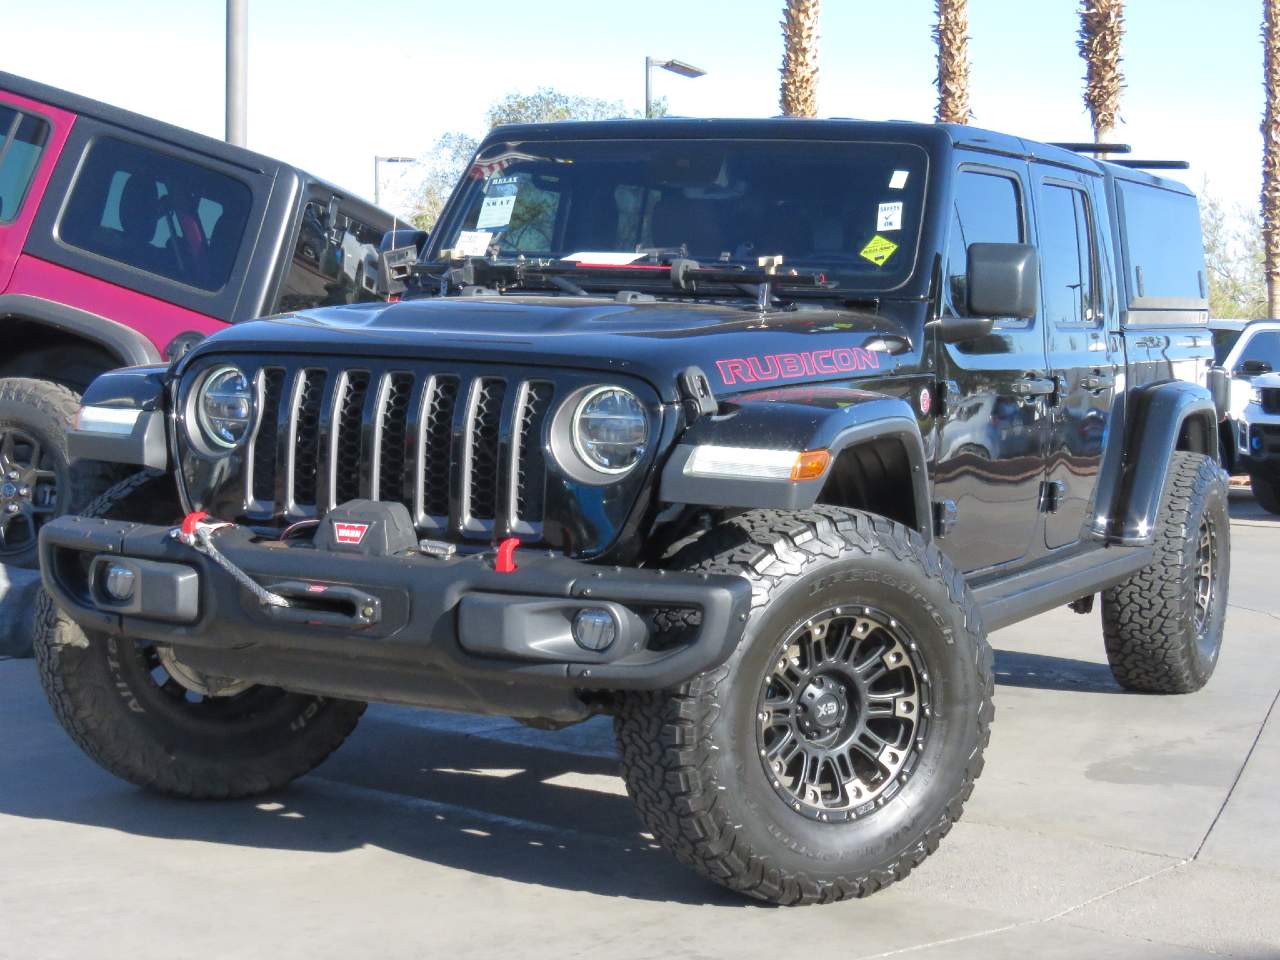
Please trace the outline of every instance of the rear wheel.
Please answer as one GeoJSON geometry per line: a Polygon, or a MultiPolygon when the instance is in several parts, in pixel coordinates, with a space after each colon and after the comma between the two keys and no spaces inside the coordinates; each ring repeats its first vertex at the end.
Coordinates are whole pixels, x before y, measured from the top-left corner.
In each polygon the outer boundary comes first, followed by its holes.
{"type": "Polygon", "coordinates": [[[1173,456],[1156,521],[1154,558],[1150,565],[1101,595],[1105,646],[1113,674],[1122,686],[1137,691],[1156,693],[1188,693],[1200,689],[1212,675],[1219,655],[1227,604],[1230,557],[1230,538],[1226,483],[1216,463],[1207,456],[1177,451],[1173,456]]]}
{"type": "Polygon", "coordinates": [[[1255,474],[1250,477],[1252,492],[1257,502],[1263,509],[1272,514],[1280,514],[1280,479],[1266,477],[1255,474]]]}
{"type": "Polygon", "coordinates": [[[81,461],[73,466],[68,455],[66,432],[79,406],[79,397],[67,388],[48,381],[23,378],[0,378],[0,563],[31,568],[37,566],[37,539],[40,528],[51,518],[77,510],[119,477],[119,470],[103,463],[81,461]]]}
{"type": "MultiPolygon", "coordinates": [[[[365,708],[365,704],[311,696],[200,673],[183,664],[180,651],[169,645],[86,632],[62,613],[43,590],[36,611],[37,628],[35,650],[42,683],[59,722],[86,753],[106,769],[127,781],[170,795],[192,798],[226,798],[250,795],[277,788],[313,769],[348,737],[365,708]]],[[[92,504],[84,514],[162,523],[174,521],[180,512],[173,500],[171,479],[141,473],[118,484],[92,504]]]]}
{"type": "Polygon", "coordinates": [[[861,512],[821,507],[800,514],[753,510],[726,523],[679,553],[674,564],[690,570],[741,575],[754,583],[753,609],[744,638],[728,662],[668,692],[627,694],[615,723],[627,787],[649,829],[675,856],[708,878],[750,896],[786,905],[863,897],[901,878],[933,852],[959,815],[978,775],[993,713],[992,657],[964,580],[936,549],[902,526],[861,512]]]}

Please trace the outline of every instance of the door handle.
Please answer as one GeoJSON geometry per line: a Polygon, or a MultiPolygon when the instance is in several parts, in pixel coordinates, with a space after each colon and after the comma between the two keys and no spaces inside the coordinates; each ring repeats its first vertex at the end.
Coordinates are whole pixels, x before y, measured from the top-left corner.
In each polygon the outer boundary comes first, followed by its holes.
{"type": "Polygon", "coordinates": [[[1020,397],[1049,396],[1054,394],[1057,390],[1057,380],[1050,378],[1027,377],[1015,380],[1010,384],[1010,389],[1013,394],[1020,397]]]}
{"type": "Polygon", "coordinates": [[[1094,370],[1092,373],[1083,377],[1080,382],[1082,388],[1091,391],[1099,391],[1114,387],[1115,383],[1115,374],[1098,370],[1094,370]]]}

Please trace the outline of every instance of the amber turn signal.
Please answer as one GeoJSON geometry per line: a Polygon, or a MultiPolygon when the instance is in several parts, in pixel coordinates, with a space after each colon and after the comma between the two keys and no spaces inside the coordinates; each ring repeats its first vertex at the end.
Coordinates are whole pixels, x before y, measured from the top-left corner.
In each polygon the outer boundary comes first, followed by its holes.
{"type": "Polygon", "coordinates": [[[830,463],[831,457],[830,452],[825,449],[802,452],[798,455],[790,473],[790,479],[797,482],[818,479],[823,475],[830,463]]]}

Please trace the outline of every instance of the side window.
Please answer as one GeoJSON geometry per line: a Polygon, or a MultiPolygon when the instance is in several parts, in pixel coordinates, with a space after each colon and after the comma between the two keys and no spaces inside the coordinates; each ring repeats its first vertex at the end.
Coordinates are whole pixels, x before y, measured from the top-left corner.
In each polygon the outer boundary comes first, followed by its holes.
{"type": "Polygon", "coordinates": [[[1058,324],[1094,323],[1098,317],[1095,298],[1093,237],[1088,199],[1083,190],[1062,185],[1045,183],[1040,190],[1039,229],[1039,249],[1041,269],[1041,285],[1046,321],[1058,324]]]}
{"type": "Polygon", "coordinates": [[[1019,243],[1026,239],[1019,182],[1011,176],[962,169],[956,179],[954,202],[948,247],[948,275],[952,306],[959,312],[964,312],[967,247],[974,243],[1019,243]]]}
{"type": "Polygon", "coordinates": [[[0,223],[8,223],[15,219],[34,175],[39,157],[48,138],[49,126],[43,119],[21,113],[0,104],[0,223]]]}
{"type": "Polygon", "coordinates": [[[379,299],[377,292],[378,246],[382,236],[379,231],[336,207],[316,200],[309,200],[304,206],[292,261],[283,283],[276,307],[276,312],[289,312],[321,306],[341,305],[379,299]]]}
{"type": "Polygon", "coordinates": [[[1123,212],[1122,236],[1129,266],[1131,291],[1137,298],[1176,299],[1188,301],[1199,306],[1207,297],[1204,253],[1198,207],[1195,197],[1149,185],[1126,181],[1116,181],[1123,212]]]}
{"type": "Polygon", "coordinates": [[[104,136],[91,144],[79,170],[58,225],[58,238],[65,244],[204,291],[215,292],[224,287],[230,278],[248,221],[252,197],[248,186],[236,179],[195,163],[132,143],[104,136]]]}

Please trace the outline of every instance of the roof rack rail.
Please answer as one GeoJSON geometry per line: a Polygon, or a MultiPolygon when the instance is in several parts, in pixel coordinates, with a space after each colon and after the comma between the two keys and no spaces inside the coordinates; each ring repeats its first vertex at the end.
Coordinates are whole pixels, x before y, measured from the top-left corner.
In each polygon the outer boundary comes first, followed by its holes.
{"type": "Polygon", "coordinates": [[[1131,146],[1127,144],[1113,143],[1073,142],[1051,142],[1049,145],[1075,152],[1089,154],[1103,154],[1122,153],[1126,154],[1132,152],[1131,146]]]}
{"type": "Polygon", "coordinates": [[[1143,160],[1126,158],[1109,161],[1115,164],[1129,168],[1153,170],[1157,169],[1180,170],[1190,170],[1190,162],[1183,160],[1143,160]]]}

